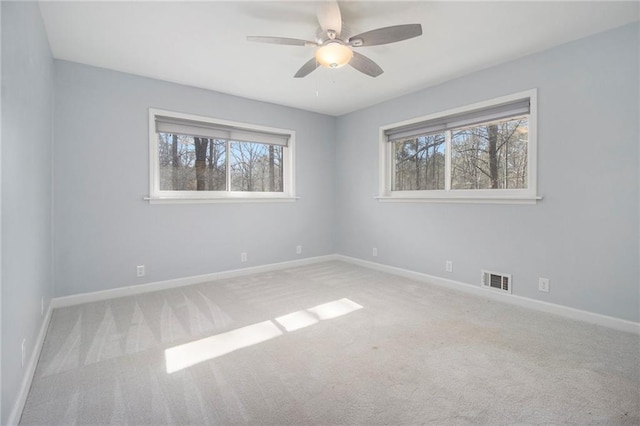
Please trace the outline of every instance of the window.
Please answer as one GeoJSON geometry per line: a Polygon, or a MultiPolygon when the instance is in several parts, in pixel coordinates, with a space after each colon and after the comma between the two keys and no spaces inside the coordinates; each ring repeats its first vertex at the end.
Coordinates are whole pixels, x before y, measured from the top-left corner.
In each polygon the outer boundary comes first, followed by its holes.
{"type": "Polygon", "coordinates": [[[193,202],[294,200],[293,175],[293,155],[294,131],[285,130],[219,120],[173,112],[150,109],[150,202],[169,202],[182,201],[193,202]]]}
{"type": "Polygon", "coordinates": [[[442,201],[535,203],[538,198],[536,193],[536,90],[524,92],[380,128],[380,194],[377,198],[383,201],[442,201]]]}

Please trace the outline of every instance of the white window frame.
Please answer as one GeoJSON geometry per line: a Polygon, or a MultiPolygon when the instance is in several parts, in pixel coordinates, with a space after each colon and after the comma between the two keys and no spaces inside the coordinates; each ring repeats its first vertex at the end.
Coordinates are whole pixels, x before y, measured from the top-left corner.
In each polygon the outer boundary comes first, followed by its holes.
{"type": "Polygon", "coordinates": [[[149,197],[144,198],[153,204],[180,203],[207,203],[230,202],[283,202],[294,201],[299,197],[295,197],[295,130],[283,129],[231,121],[153,108],[149,108],[149,151],[150,167],[149,171],[150,193],[149,197]],[[288,135],[288,144],[283,147],[283,192],[229,191],[172,191],[160,190],[160,177],[158,139],[156,128],[156,116],[168,117],[185,120],[195,121],[232,128],[240,131],[259,132],[288,135]]]}
{"type": "Polygon", "coordinates": [[[534,204],[543,197],[537,196],[537,88],[465,106],[382,126],[379,130],[379,195],[374,198],[384,202],[440,202],[530,204],[534,204]],[[529,126],[527,152],[528,159],[527,178],[527,188],[519,189],[487,189],[461,190],[451,189],[451,144],[450,137],[446,136],[445,186],[445,190],[426,190],[392,191],[395,174],[395,158],[393,150],[394,144],[389,142],[385,134],[387,130],[422,122],[482,109],[517,101],[527,98],[530,100],[529,126]]]}

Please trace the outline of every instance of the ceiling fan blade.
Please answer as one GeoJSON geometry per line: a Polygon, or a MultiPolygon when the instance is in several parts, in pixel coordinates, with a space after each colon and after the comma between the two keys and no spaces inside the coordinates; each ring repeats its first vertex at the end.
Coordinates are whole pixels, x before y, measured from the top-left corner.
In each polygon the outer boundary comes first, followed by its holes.
{"type": "Polygon", "coordinates": [[[336,36],[340,35],[342,28],[342,19],[340,9],[337,1],[333,0],[323,1],[319,4],[318,11],[318,20],[321,27],[325,32],[333,30],[336,36]]]}
{"type": "Polygon", "coordinates": [[[372,77],[376,77],[385,72],[376,63],[367,57],[359,53],[354,51],[352,59],[349,63],[352,67],[361,72],[372,77]]]}
{"type": "Polygon", "coordinates": [[[422,29],[421,24],[405,24],[376,29],[350,37],[349,44],[355,47],[364,46],[372,46],[392,43],[416,37],[422,35],[422,29]]]}
{"type": "Polygon", "coordinates": [[[306,76],[316,69],[319,65],[319,64],[314,57],[303,65],[297,72],[294,76],[294,78],[302,78],[306,76]]]}
{"type": "Polygon", "coordinates": [[[315,42],[304,40],[299,39],[278,37],[264,36],[247,36],[248,41],[276,44],[284,45],[307,46],[318,46],[315,42]]]}

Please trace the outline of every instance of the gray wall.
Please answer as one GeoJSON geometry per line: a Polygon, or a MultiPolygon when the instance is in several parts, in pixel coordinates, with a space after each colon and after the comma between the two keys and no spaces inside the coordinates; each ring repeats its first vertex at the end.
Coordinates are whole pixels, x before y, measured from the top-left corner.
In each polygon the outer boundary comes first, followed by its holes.
{"type": "Polygon", "coordinates": [[[40,299],[52,297],[52,263],[55,267],[55,296],[62,296],[327,254],[335,252],[478,285],[480,268],[513,273],[515,294],[639,322],[640,151],[639,146],[639,28],[637,24],[604,33],[461,78],[348,115],[336,118],[52,59],[36,4],[2,2],[2,86],[1,227],[2,423],[6,423],[25,371],[20,367],[20,343],[25,337],[30,355],[41,322],[40,299]],[[539,88],[539,193],[545,200],[533,206],[500,205],[381,203],[376,201],[378,176],[378,126],[535,87],[539,88]],[[300,200],[292,203],[151,205],[141,199],[148,194],[147,108],[153,107],[296,130],[296,186],[300,200]],[[551,293],[537,292],[537,277],[551,278],[551,293]],[[147,277],[135,278],[135,265],[146,264],[147,277]],[[444,273],[445,260],[454,260],[454,273],[444,273]],[[238,262],[241,250],[249,253],[249,263],[238,262]],[[304,245],[303,256],[295,255],[296,244],[304,245]],[[379,258],[371,258],[371,247],[378,246],[379,258]],[[52,148],[53,121],[55,125],[55,153],[52,148]]]}
{"type": "Polygon", "coordinates": [[[334,189],[333,185],[335,118],[170,83],[63,61],[55,61],[55,141],[54,166],[56,174],[54,186],[55,262],[55,296],[62,296],[253,266],[333,253],[333,221],[334,189]],[[296,130],[296,191],[301,200],[284,203],[151,205],[141,199],[149,193],[148,107],[158,108],[280,128],[296,130]],[[147,275],[143,278],[136,278],[136,265],[146,265],[147,275]],[[295,247],[298,243],[304,247],[302,256],[295,255],[295,247]],[[241,251],[248,252],[248,263],[240,263],[241,251]]]}
{"type": "Polygon", "coordinates": [[[53,61],[38,6],[34,3],[2,2],[2,153],[1,175],[2,189],[1,217],[2,235],[2,349],[2,425],[6,423],[16,399],[25,371],[21,366],[21,339],[26,339],[27,360],[32,351],[42,322],[41,311],[41,298],[45,298],[47,304],[52,295],[52,139],[53,61]]]}
{"type": "Polygon", "coordinates": [[[639,165],[638,161],[639,43],[639,26],[635,24],[584,39],[492,68],[337,118],[336,179],[344,184],[337,187],[337,252],[343,254],[472,284],[479,285],[481,268],[513,274],[513,292],[518,295],[634,321],[639,321],[639,165]],[[378,130],[379,126],[532,88],[538,88],[539,116],[538,194],[545,198],[536,205],[497,205],[406,203],[382,203],[374,200],[378,186],[378,130]],[[550,294],[537,292],[537,282],[540,276],[551,279],[550,294]],[[445,260],[454,261],[454,273],[445,273],[445,260]],[[378,247],[379,258],[371,258],[372,246],[378,247]]]}

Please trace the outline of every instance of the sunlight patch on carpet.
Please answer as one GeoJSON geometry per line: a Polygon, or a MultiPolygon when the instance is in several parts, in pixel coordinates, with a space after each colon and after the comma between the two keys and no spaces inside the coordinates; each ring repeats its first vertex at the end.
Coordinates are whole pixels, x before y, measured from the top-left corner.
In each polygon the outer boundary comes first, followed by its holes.
{"type": "Polygon", "coordinates": [[[170,348],[165,350],[166,371],[170,374],[203,362],[228,354],[237,350],[258,344],[275,338],[285,334],[274,321],[289,332],[310,326],[324,320],[341,317],[364,307],[346,298],[343,298],[307,309],[280,316],[273,321],[269,320],[247,326],[170,348]]]}
{"type": "Polygon", "coordinates": [[[242,348],[254,345],[274,338],[284,333],[270,320],[259,323],[244,327],[224,333],[170,348],[165,350],[165,354],[167,373],[172,373],[197,364],[201,362],[227,354],[242,348]]]}
{"type": "Polygon", "coordinates": [[[345,315],[364,307],[346,298],[341,299],[289,314],[276,318],[275,321],[277,322],[289,332],[297,330],[317,323],[322,320],[330,319],[345,315]]]}

